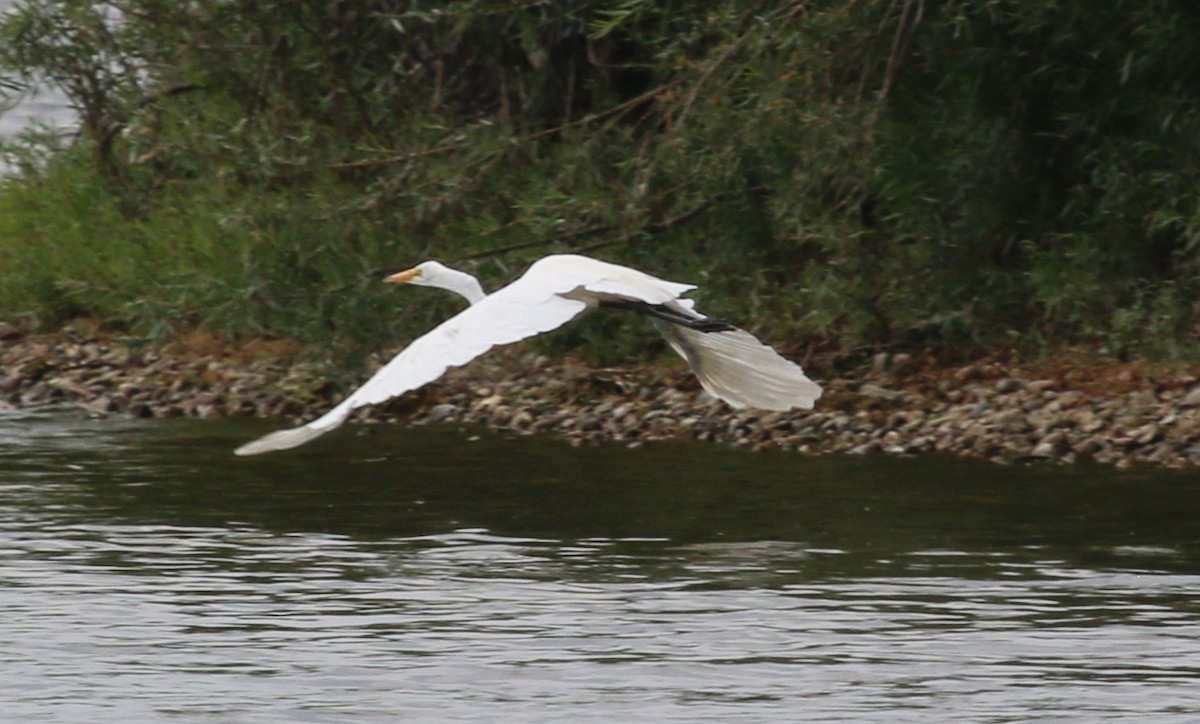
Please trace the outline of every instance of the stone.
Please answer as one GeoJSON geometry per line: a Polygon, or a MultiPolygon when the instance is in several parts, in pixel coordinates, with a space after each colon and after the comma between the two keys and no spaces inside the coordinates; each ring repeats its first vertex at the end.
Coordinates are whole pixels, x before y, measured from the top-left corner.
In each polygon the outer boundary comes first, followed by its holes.
{"type": "Polygon", "coordinates": [[[1028,383],[1022,379],[1016,378],[1005,378],[998,381],[994,388],[997,393],[1002,394],[1011,394],[1025,389],[1028,383]]]}
{"type": "Polygon", "coordinates": [[[902,373],[909,370],[913,365],[913,359],[910,354],[901,352],[892,356],[891,361],[891,366],[894,371],[902,373]]]}
{"type": "Polygon", "coordinates": [[[1178,404],[1182,407],[1200,407],[1200,385],[1197,385],[1188,392],[1178,404]]]}
{"type": "Polygon", "coordinates": [[[1070,407],[1081,401],[1084,397],[1083,393],[1076,390],[1060,393],[1056,399],[1063,408],[1070,407]]]}
{"type": "Polygon", "coordinates": [[[1136,444],[1141,445],[1149,445],[1161,439],[1161,435],[1160,428],[1154,424],[1149,424],[1130,432],[1136,444]]]}
{"type": "Polygon", "coordinates": [[[1039,458],[1053,458],[1061,456],[1071,450],[1066,434],[1060,431],[1056,431],[1049,434],[1044,437],[1036,444],[1031,452],[1031,456],[1039,458]]]}
{"type": "Polygon", "coordinates": [[[1042,379],[1030,381],[1026,386],[1026,389],[1035,394],[1043,394],[1053,392],[1053,388],[1056,386],[1054,380],[1042,379]]]}
{"type": "Polygon", "coordinates": [[[17,339],[23,336],[22,332],[16,325],[6,322],[0,321],[0,341],[9,341],[17,339]]]}
{"type": "Polygon", "coordinates": [[[1147,390],[1130,393],[1126,397],[1126,405],[1130,414],[1137,415],[1145,415],[1149,409],[1158,403],[1155,393],[1147,390]]]}
{"type": "Polygon", "coordinates": [[[876,399],[891,402],[896,402],[905,398],[905,393],[899,391],[893,390],[871,383],[866,383],[860,387],[859,394],[870,399],[876,399]]]}
{"type": "Polygon", "coordinates": [[[1009,410],[999,413],[995,418],[995,426],[1001,430],[1008,433],[1023,433],[1029,431],[1032,427],[1028,415],[1022,410],[1009,410]]]}
{"type": "Polygon", "coordinates": [[[458,411],[458,406],[450,403],[440,403],[431,407],[425,419],[431,423],[440,423],[446,420],[458,411]]]}

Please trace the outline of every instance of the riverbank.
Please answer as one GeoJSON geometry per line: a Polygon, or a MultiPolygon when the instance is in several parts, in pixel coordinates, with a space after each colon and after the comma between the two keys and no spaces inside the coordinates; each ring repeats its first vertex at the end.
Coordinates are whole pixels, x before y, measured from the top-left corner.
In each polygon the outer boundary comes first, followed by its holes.
{"type": "MultiPolygon", "coordinates": [[[[833,453],[948,454],[1010,463],[1027,461],[1094,462],[1125,467],[1142,462],[1181,468],[1200,465],[1200,370],[1080,358],[1047,360],[1030,364],[990,358],[950,367],[910,354],[881,355],[863,367],[830,379],[819,360],[807,369],[827,390],[815,410],[786,413],[735,411],[703,394],[681,361],[646,367],[596,369],[573,359],[551,361],[518,349],[497,352],[381,409],[358,412],[357,422],[478,426],[516,434],[555,434],[574,444],[639,444],[666,439],[692,439],[813,455],[833,453]]],[[[95,416],[173,417],[257,416],[282,418],[287,423],[317,416],[341,396],[316,365],[293,362],[298,348],[286,341],[259,340],[231,343],[206,332],[188,335],[159,349],[135,348],[88,323],[75,323],[57,334],[33,335],[0,323],[0,408],[69,403],[95,416]]]]}

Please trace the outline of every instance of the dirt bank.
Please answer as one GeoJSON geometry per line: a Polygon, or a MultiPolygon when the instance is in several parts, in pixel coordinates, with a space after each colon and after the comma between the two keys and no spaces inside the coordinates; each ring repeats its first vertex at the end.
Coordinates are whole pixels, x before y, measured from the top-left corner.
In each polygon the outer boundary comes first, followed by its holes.
{"type": "MultiPolygon", "coordinates": [[[[574,360],[547,360],[517,348],[494,354],[380,410],[360,413],[359,420],[420,424],[477,425],[514,433],[559,435],[576,444],[615,442],[634,445],[669,438],[695,439],[808,454],[841,453],[916,454],[934,452],[1008,462],[1035,460],[1088,461],[1126,466],[1141,462],[1180,467],[1200,465],[1200,387],[1195,370],[1074,357],[1024,364],[992,358],[952,367],[910,354],[880,355],[869,365],[831,380],[819,361],[808,370],[828,390],[814,411],[782,414],[732,410],[702,393],[681,362],[653,367],[596,369],[574,360]]],[[[314,365],[292,362],[297,347],[284,341],[258,340],[231,344],[212,334],[196,333],[158,349],[137,349],[86,323],[77,323],[53,335],[33,335],[0,323],[0,408],[67,402],[97,416],[120,414],[144,417],[241,415],[307,419],[327,409],[340,395],[314,365]]]]}

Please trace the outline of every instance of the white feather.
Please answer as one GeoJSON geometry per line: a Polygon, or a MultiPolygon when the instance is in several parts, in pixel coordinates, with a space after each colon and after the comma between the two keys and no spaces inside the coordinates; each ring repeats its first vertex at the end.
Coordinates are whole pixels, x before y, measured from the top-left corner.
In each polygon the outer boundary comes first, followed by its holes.
{"type": "Polygon", "coordinates": [[[784,358],[769,346],[763,344],[750,333],[740,329],[707,333],[653,319],[654,326],[661,332],[673,349],[685,359],[705,390],[735,408],[750,408],[780,411],[796,408],[811,409],[822,394],[822,388],[807,377],[800,366],[784,358]]]}
{"type": "Polygon", "coordinates": [[[504,294],[506,287],[456,315],[413,342],[373,375],[366,383],[322,417],[300,427],[275,432],[237,448],[235,454],[245,456],[296,447],[338,427],[359,407],[381,403],[423,386],[439,378],[450,368],[464,365],[498,345],[512,343],[561,326],[587,309],[586,303],[549,293],[539,300],[526,294],[524,299],[514,300],[519,294],[504,294]],[[493,317],[501,312],[503,322],[497,325],[493,317]]]}

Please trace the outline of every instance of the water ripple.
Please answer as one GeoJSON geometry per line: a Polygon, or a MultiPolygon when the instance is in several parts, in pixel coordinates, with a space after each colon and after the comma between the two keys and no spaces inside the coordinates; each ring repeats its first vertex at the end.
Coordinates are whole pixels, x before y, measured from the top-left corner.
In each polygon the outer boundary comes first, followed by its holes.
{"type": "MultiPolygon", "coordinates": [[[[440,488],[465,484],[448,478],[415,490],[381,485],[378,469],[366,466],[364,492],[343,478],[325,495],[304,475],[207,483],[179,472],[196,466],[174,453],[200,444],[177,444],[157,468],[145,451],[111,452],[131,443],[119,433],[97,449],[138,464],[105,477],[103,463],[71,453],[92,474],[81,476],[52,456],[0,468],[0,671],[5,683],[6,716],[12,720],[497,721],[609,721],[620,718],[653,721],[927,720],[1014,721],[1049,717],[1090,720],[1200,716],[1200,608],[1194,550],[1150,537],[1106,545],[1087,535],[1081,544],[929,545],[947,530],[943,517],[924,521],[937,535],[861,541],[811,525],[756,538],[731,525],[727,505],[709,514],[716,533],[688,539],[690,527],[663,534],[555,536],[546,525],[512,526],[516,533],[478,525],[448,526],[444,521],[471,515],[435,516],[440,488]],[[387,503],[391,512],[442,530],[382,535],[374,525],[345,533],[339,516],[387,503]],[[296,504],[302,524],[285,525],[280,499],[296,504]]],[[[492,499],[476,490],[472,507],[497,506],[502,520],[534,514],[545,503],[492,499]]],[[[873,518],[877,527],[912,518],[873,518]]]]}

